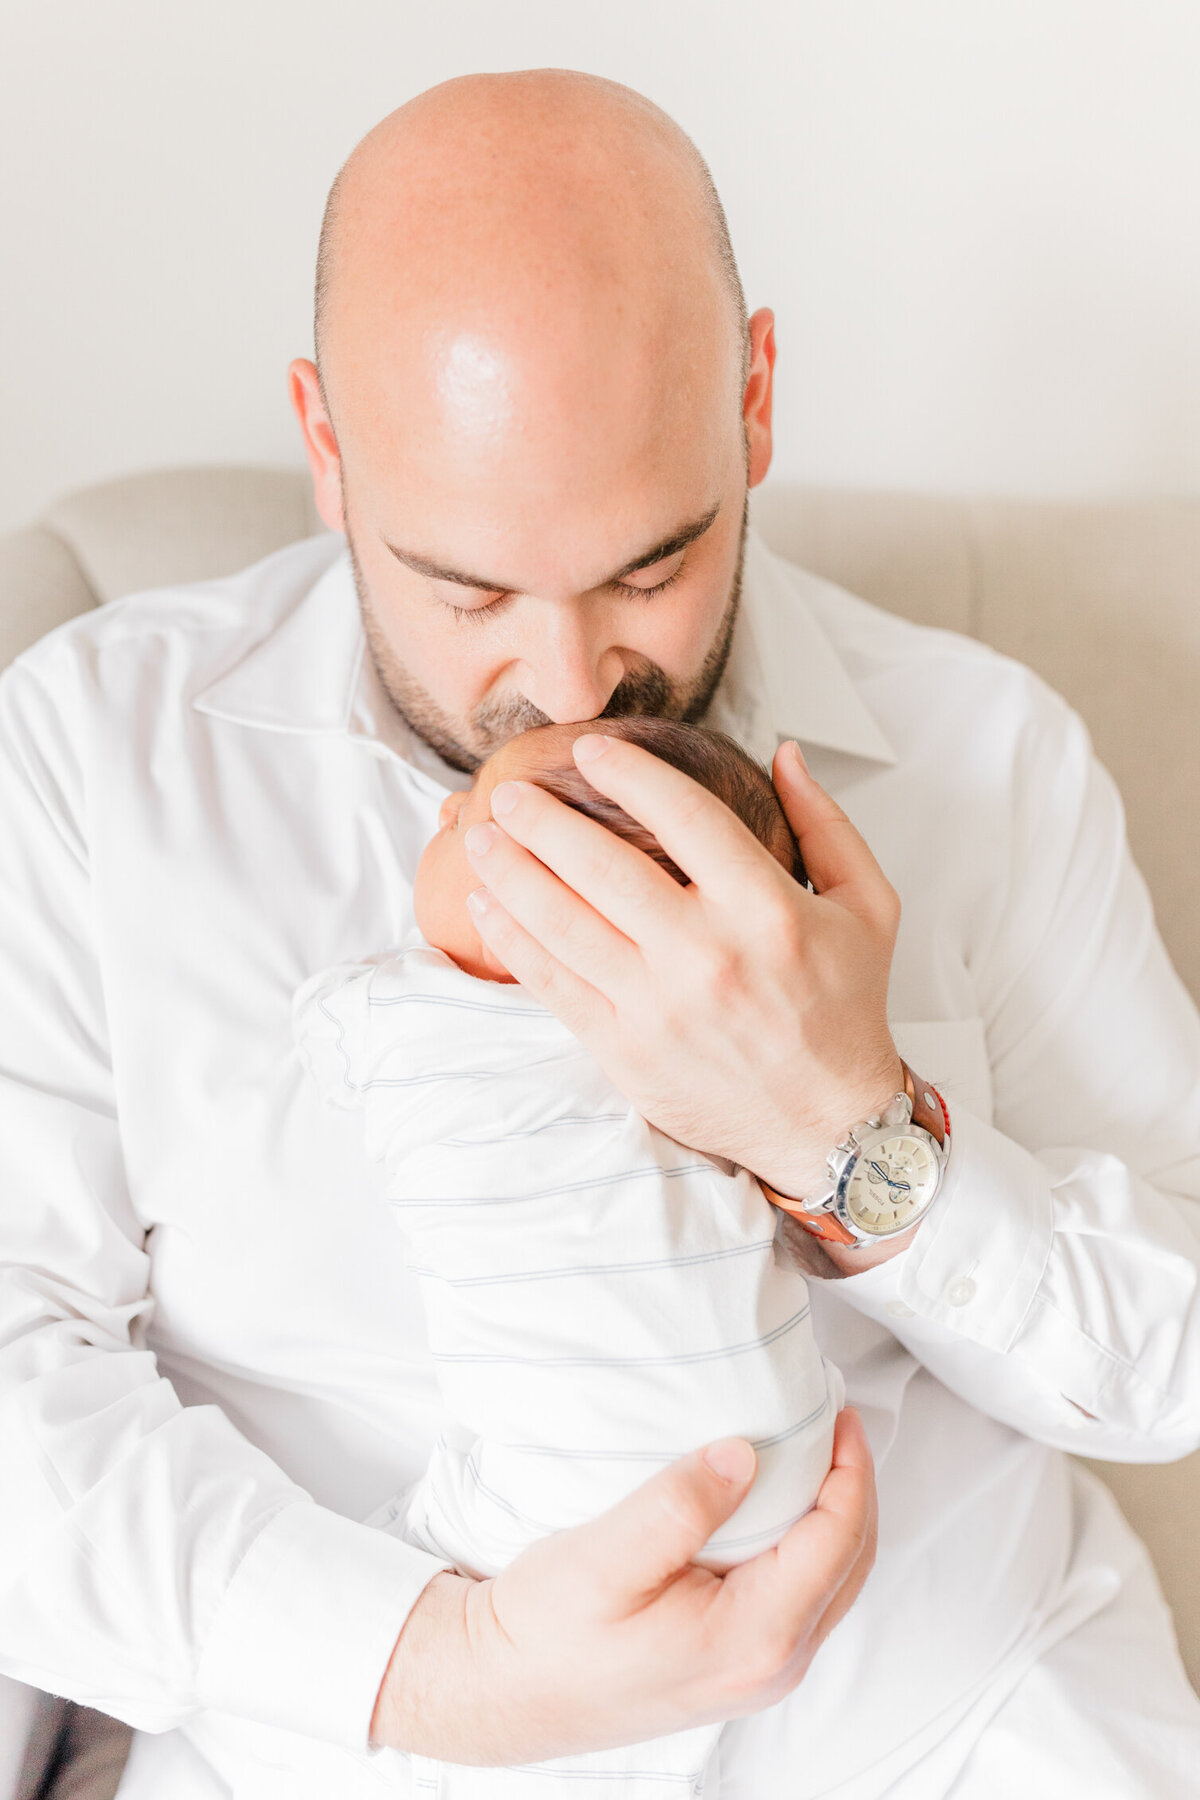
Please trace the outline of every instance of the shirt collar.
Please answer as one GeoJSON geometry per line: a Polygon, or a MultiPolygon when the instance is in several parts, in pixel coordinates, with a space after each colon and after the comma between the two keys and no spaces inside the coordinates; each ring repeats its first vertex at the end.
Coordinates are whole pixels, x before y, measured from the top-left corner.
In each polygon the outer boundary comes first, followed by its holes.
{"type": "Polygon", "coordinates": [[[269,577],[276,573],[284,596],[267,631],[193,698],[194,710],[229,722],[283,732],[344,734],[350,730],[364,663],[369,663],[349,559],[341,540],[331,535],[290,547],[260,567],[269,579],[262,584],[268,598],[274,585],[269,577]],[[298,584],[284,577],[284,569],[293,557],[298,562],[298,584]],[[317,559],[326,550],[325,560],[316,560],[317,579],[313,582],[311,557],[317,559]]]}
{"type": "MultiPolygon", "coordinates": [[[[726,670],[705,722],[734,736],[768,765],[783,738],[880,762],[895,763],[894,751],[862,699],[810,604],[829,584],[777,558],[753,530],[748,534],[742,596],[726,670]]],[[[394,712],[367,650],[348,554],[331,537],[332,560],[267,633],[236,662],[199,693],[193,703],[198,711],[221,720],[283,732],[340,734],[374,740],[445,785],[460,785],[465,778],[452,773],[394,712]]]]}
{"type": "Polygon", "coordinates": [[[792,736],[803,744],[889,764],[896,762],[895,752],[865,704],[817,616],[814,604],[820,592],[834,592],[831,585],[774,555],[755,531],[747,536],[741,605],[724,675],[705,722],[732,735],[769,767],[778,744],[792,736]]]}

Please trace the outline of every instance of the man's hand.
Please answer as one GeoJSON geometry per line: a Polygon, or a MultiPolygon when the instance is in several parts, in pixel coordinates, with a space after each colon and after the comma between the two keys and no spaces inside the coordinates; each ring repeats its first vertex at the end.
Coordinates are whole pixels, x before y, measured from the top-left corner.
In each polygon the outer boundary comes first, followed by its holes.
{"type": "Polygon", "coordinates": [[[742,1500],[754,1475],[754,1451],[741,1439],[728,1440],[678,1461],[593,1522],[537,1541],[494,1580],[474,1582],[447,1573],[434,1577],[414,1607],[396,1644],[372,1720],[372,1742],[453,1762],[500,1766],[621,1745],[760,1710],[799,1684],[820,1644],[856,1598],[875,1558],[876,1500],[870,1453],[858,1414],[846,1409],[836,1423],[833,1464],[813,1509],[791,1528],[777,1547],[719,1577],[694,1566],[691,1560],[742,1500]]]}
{"type": "Polygon", "coordinates": [[[773,780],[818,894],[807,893],[726,806],[687,776],[631,742],[588,733],[573,744],[577,764],[590,782],[651,830],[692,883],[684,889],[646,855],[529,782],[502,782],[491,796],[495,825],[472,828],[466,845],[485,888],[472,898],[477,929],[500,962],[568,1026],[642,1114],[678,1141],[745,1166],[787,1196],[804,1197],[826,1178],[825,1157],[853,1123],[879,1111],[904,1084],[886,1016],[888,976],[899,916],[899,900],[857,830],[811,777],[795,745],[783,745],[775,757],[773,780]]]}

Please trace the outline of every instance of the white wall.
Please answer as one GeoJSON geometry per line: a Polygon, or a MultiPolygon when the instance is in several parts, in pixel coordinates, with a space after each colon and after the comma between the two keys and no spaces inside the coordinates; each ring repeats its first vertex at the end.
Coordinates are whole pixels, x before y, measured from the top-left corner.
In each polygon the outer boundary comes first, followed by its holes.
{"type": "Polygon", "coordinates": [[[681,120],[707,154],[726,200],[751,302],[777,307],[781,341],[778,473],[821,482],[1044,494],[1200,490],[1200,5],[1192,0],[546,0],[4,0],[0,13],[0,526],[23,520],[58,491],[124,471],[166,462],[298,460],[282,379],[288,357],[308,349],[310,272],[324,190],[344,154],[378,115],[438,79],[470,69],[556,64],[594,69],[642,88],[681,120]]]}

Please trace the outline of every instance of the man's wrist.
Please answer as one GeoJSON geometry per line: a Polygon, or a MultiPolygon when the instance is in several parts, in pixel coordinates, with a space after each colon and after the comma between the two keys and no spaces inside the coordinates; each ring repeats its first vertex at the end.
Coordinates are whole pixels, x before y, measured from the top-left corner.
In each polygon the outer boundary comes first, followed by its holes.
{"type": "Polygon", "coordinates": [[[940,1188],[950,1144],[950,1118],[941,1095],[897,1057],[901,1080],[886,1102],[861,1116],[829,1154],[822,1183],[800,1192],[782,1192],[763,1182],[766,1194],[789,1218],[787,1241],[794,1260],[821,1276],[857,1274],[881,1265],[910,1247],[922,1219],[940,1188]],[[798,1240],[805,1233],[820,1242],[819,1267],[801,1252],[798,1240]]]}
{"type": "Polygon", "coordinates": [[[437,1690],[446,1691],[455,1641],[465,1642],[466,1596],[472,1582],[444,1569],[429,1581],[414,1604],[396,1640],[376,1700],[370,1727],[370,1745],[422,1753],[421,1725],[430,1719],[437,1690]]]}
{"type": "Polygon", "coordinates": [[[825,1123],[804,1133],[808,1143],[794,1163],[783,1168],[778,1179],[770,1177],[772,1187],[784,1198],[800,1203],[828,1190],[830,1184],[829,1157],[859,1121],[882,1114],[896,1094],[904,1090],[904,1065],[897,1052],[893,1052],[894,1064],[880,1076],[876,1075],[846,1093],[845,1098],[834,1108],[830,1108],[825,1123]]]}

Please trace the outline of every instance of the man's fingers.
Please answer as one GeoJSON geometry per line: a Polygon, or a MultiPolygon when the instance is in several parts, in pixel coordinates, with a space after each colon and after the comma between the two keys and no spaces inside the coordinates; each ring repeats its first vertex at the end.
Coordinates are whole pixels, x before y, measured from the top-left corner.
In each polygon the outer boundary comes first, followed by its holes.
{"type": "Polygon", "coordinates": [[[750,1487],[756,1467],[754,1450],[744,1439],[724,1439],[671,1464],[594,1521],[571,1532],[571,1554],[613,1598],[614,1610],[624,1611],[657,1595],[680,1571],[691,1565],[710,1536],[730,1517],[750,1487]]]}
{"type": "MultiPolygon", "coordinates": [[[[515,936],[522,929],[531,946],[535,940],[549,959],[612,1000],[640,982],[642,957],[634,944],[526,849],[497,825],[480,825],[467,833],[466,848],[470,862],[492,898],[503,908],[514,929],[514,942],[528,967],[531,954],[515,936]]],[[[518,980],[526,981],[522,972],[506,963],[518,980]]]]}
{"type": "Polygon", "coordinates": [[[877,1511],[873,1511],[859,1555],[846,1578],[833,1596],[822,1617],[816,1635],[817,1644],[823,1642],[854,1604],[874,1564],[877,1547],[878,1525],[877,1511]]]}
{"type": "Polygon", "coordinates": [[[680,885],[645,853],[600,823],[590,819],[533,781],[502,782],[492,794],[493,814],[508,835],[522,845],[622,933],[640,945],[678,931],[678,918],[686,905],[680,885]]]}
{"type": "Polygon", "coordinates": [[[582,1041],[611,1021],[612,1009],[607,999],[556,959],[514,919],[484,887],[472,892],[467,903],[482,942],[505,970],[563,1022],[582,1041]]]}
{"type": "Polygon", "coordinates": [[[812,1511],[791,1528],[776,1550],[784,1569],[792,1568],[812,1582],[813,1596],[820,1596],[822,1615],[841,1598],[852,1576],[860,1571],[860,1578],[847,1598],[843,1610],[850,1604],[874,1560],[877,1532],[877,1499],[872,1456],[860,1415],[854,1408],[844,1408],[836,1421],[832,1463],[812,1511]]]}
{"type": "Polygon", "coordinates": [[[848,909],[863,915],[891,917],[897,897],[864,839],[843,811],[810,774],[797,746],[792,741],[779,747],[774,760],[773,778],[776,791],[801,851],[804,866],[818,895],[835,894],[848,909]]]}
{"type": "Polygon", "coordinates": [[[804,1663],[853,1602],[873,1565],[877,1532],[877,1506],[872,1457],[858,1413],[846,1408],[839,1416],[835,1429],[833,1463],[812,1510],[794,1525],[775,1547],[726,1575],[722,1604],[731,1608],[728,1628],[736,1634],[742,1628],[738,1616],[743,1611],[755,1619],[760,1640],[768,1634],[778,1647],[781,1669],[799,1652],[804,1663]]]}
{"type": "Polygon", "coordinates": [[[717,796],[656,755],[631,742],[590,733],[575,740],[572,748],[576,763],[585,778],[654,834],[661,846],[705,896],[716,903],[735,903],[745,893],[747,865],[775,861],[746,826],[717,796]],[[600,755],[593,754],[595,745],[602,746],[600,755]]]}

